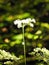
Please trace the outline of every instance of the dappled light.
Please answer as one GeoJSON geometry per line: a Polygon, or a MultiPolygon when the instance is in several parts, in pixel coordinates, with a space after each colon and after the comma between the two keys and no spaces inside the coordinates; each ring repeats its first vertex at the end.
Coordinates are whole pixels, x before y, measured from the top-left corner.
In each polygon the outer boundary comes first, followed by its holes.
{"type": "Polygon", "coordinates": [[[49,0],[0,0],[0,65],[49,65],[49,0]]]}

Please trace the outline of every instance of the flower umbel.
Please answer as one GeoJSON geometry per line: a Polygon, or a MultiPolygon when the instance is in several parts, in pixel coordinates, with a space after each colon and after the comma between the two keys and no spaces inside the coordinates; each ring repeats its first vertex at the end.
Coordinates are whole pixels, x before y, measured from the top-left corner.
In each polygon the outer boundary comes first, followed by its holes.
{"type": "Polygon", "coordinates": [[[22,27],[22,24],[24,24],[24,26],[29,25],[32,27],[35,26],[32,24],[36,22],[35,19],[27,18],[28,19],[19,20],[19,19],[14,21],[14,24],[17,25],[18,28],[22,27]]]}
{"type": "Polygon", "coordinates": [[[38,60],[42,61],[41,60],[48,64],[49,64],[49,50],[45,48],[36,48],[33,50],[34,51],[28,54],[32,55],[36,57],[35,60],[36,60],[40,61],[38,60]]]}

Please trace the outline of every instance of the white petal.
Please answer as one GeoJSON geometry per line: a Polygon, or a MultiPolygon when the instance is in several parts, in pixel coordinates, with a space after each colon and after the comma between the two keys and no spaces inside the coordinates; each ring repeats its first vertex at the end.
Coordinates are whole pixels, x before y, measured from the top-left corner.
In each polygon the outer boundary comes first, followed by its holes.
{"type": "Polygon", "coordinates": [[[20,23],[16,25],[18,26],[16,27],[21,28],[22,26],[22,24],[20,23]]]}
{"type": "Polygon", "coordinates": [[[32,27],[34,27],[34,24],[30,23],[29,25],[32,27]]]}
{"type": "Polygon", "coordinates": [[[20,21],[22,22],[20,23],[26,23],[26,20],[24,19],[20,21]]]}
{"type": "Polygon", "coordinates": [[[17,20],[15,20],[14,22],[15,26],[17,24],[17,20]]]}
{"type": "Polygon", "coordinates": [[[30,21],[36,23],[35,19],[33,19],[30,21]]]}
{"type": "Polygon", "coordinates": [[[29,23],[31,20],[31,18],[29,18],[25,20],[27,21],[25,22],[29,23]]]}
{"type": "Polygon", "coordinates": [[[15,20],[14,23],[16,25],[21,21],[19,20],[15,20]]]}

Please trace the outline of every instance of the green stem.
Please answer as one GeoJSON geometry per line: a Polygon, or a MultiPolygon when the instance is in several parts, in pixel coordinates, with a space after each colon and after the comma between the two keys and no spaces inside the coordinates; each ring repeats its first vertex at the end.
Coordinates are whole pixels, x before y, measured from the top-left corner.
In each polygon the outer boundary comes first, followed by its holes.
{"type": "Polygon", "coordinates": [[[22,29],[23,33],[23,37],[24,49],[24,57],[25,65],[26,65],[26,52],[25,43],[24,32],[24,23],[22,29]]]}

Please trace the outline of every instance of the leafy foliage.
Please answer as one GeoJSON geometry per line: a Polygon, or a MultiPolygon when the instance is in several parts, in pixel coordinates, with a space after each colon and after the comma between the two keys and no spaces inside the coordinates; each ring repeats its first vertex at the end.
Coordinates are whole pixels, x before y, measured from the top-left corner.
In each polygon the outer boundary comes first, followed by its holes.
{"type": "Polygon", "coordinates": [[[49,49],[49,43],[48,45],[49,41],[49,0],[0,0],[0,49],[3,49],[10,52],[15,54],[16,56],[24,58],[23,57],[24,53],[23,49],[22,38],[22,28],[18,29],[16,25],[14,25],[14,20],[20,19],[20,20],[28,18],[35,18],[36,22],[34,25],[34,27],[32,28],[29,26],[25,26],[25,36],[26,50],[26,56],[28,56],[28,54],[31,50],[32,52],[32,49],[36,47],[41,47],[39,48],[43,47],[47,47],[45,48],[49,49]]]}

